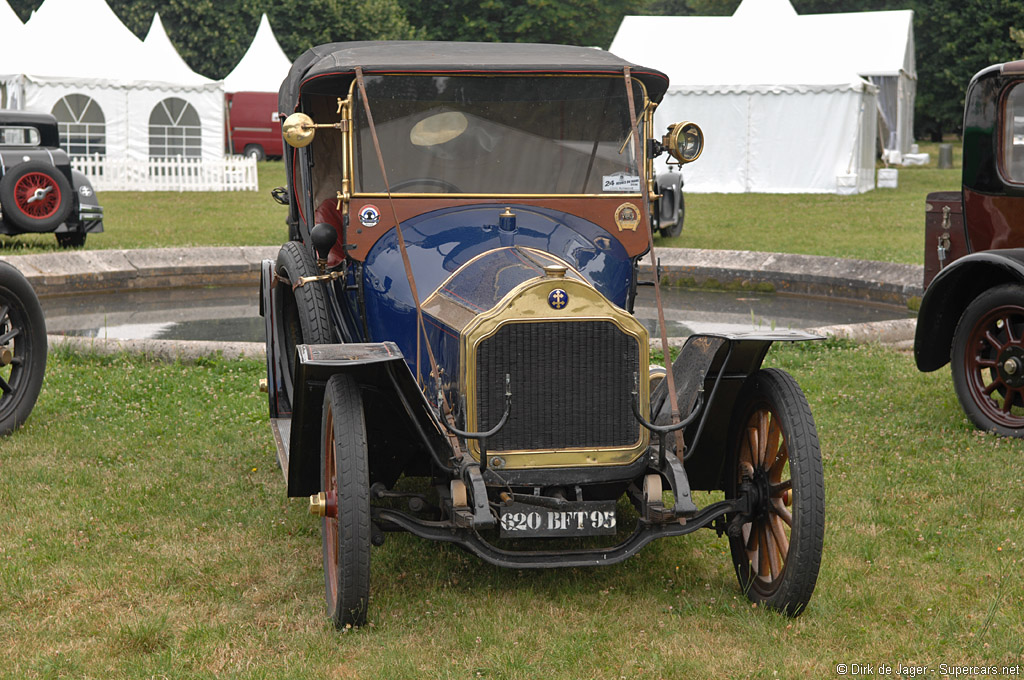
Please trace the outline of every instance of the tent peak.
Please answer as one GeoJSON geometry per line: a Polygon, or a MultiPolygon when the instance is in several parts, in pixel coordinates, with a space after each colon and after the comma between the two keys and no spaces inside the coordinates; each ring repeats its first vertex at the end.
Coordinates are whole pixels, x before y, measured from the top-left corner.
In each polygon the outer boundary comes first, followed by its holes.
{"type": "Polygon", "coordinates": [[[789,0],[743,0],[732,16],[742,20],[757,21],[768,19],[777,19],[785,17],[796,17],[797,13],[789,0]]]}

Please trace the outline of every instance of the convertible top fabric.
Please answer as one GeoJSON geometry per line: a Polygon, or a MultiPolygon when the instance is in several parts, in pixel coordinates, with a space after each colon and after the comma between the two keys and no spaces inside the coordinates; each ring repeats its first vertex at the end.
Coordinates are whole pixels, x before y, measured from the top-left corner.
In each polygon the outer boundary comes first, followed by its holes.
{"type": "Polygon", "coordinates": [[[633,64],[603,50],[593,48],[546,44],[419,41],[368,41],[332,43],[310,48],[295,61],[279,92],[279,107],[282,112],[295,111],[300,93],[305,84],[327,76],[354,75],[354,69],[359,65],[366,74],[399,72],[406,73],[456,73],[465,72],[581,74],[621,74],[624,66],[630,66],[632,76],[643,82],[651,99],[658,103],[668,86],[668,77],[659,71],[633,64]]]}

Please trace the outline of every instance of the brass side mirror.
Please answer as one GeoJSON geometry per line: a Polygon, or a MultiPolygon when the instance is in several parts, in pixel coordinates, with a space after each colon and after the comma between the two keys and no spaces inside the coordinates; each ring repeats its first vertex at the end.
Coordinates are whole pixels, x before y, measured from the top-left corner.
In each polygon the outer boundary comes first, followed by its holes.
{"type": "Polygon", "coordinates": [[[662,144],[672,157],[676,159],[680,164],[685,164],[696,160],[701,154],[704,144],[704,139],[702,131],[699,126],[691,122],[683,122],[669,126],[668,132],[662,140],[662,144]]]}
{"type": "Polygon", "coordinates": [[[291,146],[295,148],[302,148],[310,144],[314,138],[316,125],[308,114],[297,112],[288,116],[285,120],[282,127],[283,135],[286,142],[291,146]]]}

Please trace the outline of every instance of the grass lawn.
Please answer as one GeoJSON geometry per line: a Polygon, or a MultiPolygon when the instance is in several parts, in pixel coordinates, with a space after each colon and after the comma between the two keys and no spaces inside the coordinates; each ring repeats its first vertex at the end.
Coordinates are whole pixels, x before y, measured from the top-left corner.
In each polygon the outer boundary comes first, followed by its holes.
{"type": "Polygon", "coordinates": [[[613,567],[539,572],[500,570],[450,547],[396,534],[373,552],[370,626],[340,634],[324,619],[319,527],[300,500],[287,500],[273,454],[264,397],[254,387],[264,368],[259,362],[208,360],[195,365],[153,363],[141,358],[52,354],[41,399],[26,427],[0,442],[0,645],[5,649],[2,678],[570,678],[829,678],[838,664],[928,665],[936,678],[941,664],[1024,665],[1024,442],[983,435],[970,427],[954,399],[947,371],[920,375],[908,355],[877,347],[834,343],[775,349],[767,363],[791,370],[808,394],[821,437],[827,493],[826,543],[819,585],[805,614],[794,620],[753,608],[741,594],[730,565],[727,543],[709,531],[656,542],[626,563],[613,567]]]}
{"type": "MultiPolygon", "coordinates": [[[[937,170],[938,144],[922,144],[922,150],[931,152],[931,166],[900,168],[898,189],[881,189],[854,196],[819,194],[770,195],[762,194],[687,194],[686,199],[686,227],[679,238],[655,242],[664,246],[800,253],[918,264],[923,262],[924,197],[931,191],[956,190],[960,185],[960,147],[954,143],[954,170],[937,170]]],[[[286,240],[286,208],[271,200],[270,189],[285,184],[283,161],[259,163],[259,192],[104,192],[99,196],[105,211],[104,233],[88,236],[87,249],[124,249],[154,247],[238,245],[277,245],[286,240]]],[[[0,255],[58,251],[53,235],[0,236],[0,255]]],[[[701,172],[699,160],[685,170],[687,175],[701,172]]]]}

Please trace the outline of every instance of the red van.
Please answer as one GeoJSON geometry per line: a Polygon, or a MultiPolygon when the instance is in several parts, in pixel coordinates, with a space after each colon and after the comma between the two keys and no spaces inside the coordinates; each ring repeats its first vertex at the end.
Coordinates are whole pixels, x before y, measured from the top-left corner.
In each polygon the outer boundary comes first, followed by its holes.
{"type": "Polygon", "coordinates": [[[250,155],[261,161],[269,157],[280,158],[283,153],[280,119],[277,109],[278,93],[268,92],[239,92],[225,94],[227,111],[225,122],[226,126],[226,146],[232,153],[250,155]]]}

